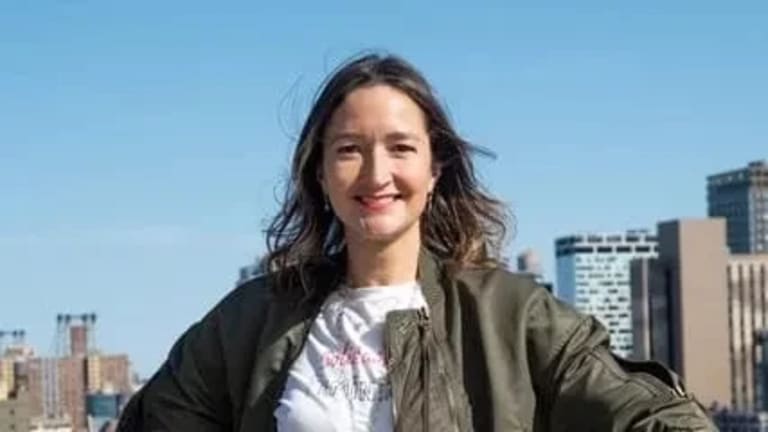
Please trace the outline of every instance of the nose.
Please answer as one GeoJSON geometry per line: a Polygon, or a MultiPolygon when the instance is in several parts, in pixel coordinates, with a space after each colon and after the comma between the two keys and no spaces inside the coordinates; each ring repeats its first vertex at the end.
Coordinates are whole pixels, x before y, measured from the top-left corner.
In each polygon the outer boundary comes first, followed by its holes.
{"type": "Polygon", "coordinates": [[[373,146],[374,148],[368,153],[364,159],[361,173],[361,177],[373,188],[379,188],[385,186],[390,182],[392,178],[390,158],[386,151],[383,151],[382,146],[373,146]]]}

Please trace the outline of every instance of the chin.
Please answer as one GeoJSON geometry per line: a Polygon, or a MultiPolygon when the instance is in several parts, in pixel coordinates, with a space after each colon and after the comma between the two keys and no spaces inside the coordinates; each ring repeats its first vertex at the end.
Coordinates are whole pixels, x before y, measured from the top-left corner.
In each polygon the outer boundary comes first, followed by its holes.
{"type": "Polygon", "coordinates": [[[377,227],[375,228],[363,229],[357,232],[362,239],[371,241],[382,242],[387,242],[395,240],[403,234],[403,230],[392,228],[381,228],[377,227]]]}
{"type": "Polygon", "coordinates": [[[345,228],[346,237],[353,237],[359,241],[377,243],[392,243],[405,236],[408,236],[410,231],[414,229],[418,230],[418,219],[412,221],[407,215],[399,214],[363,215],[358,213],[347,215],[350,217],[343,217],[342,221],[345,228]]]}
{"type": "Polygon", "coordinates": [[[368,224],[362,223],[353,230],[348,230],[347,233],[352,233],[357,238],[366,242],[380,243],[391,243],[406,235],[408,231],[408,227],[400,225],[369,222],[368,224]]]}
{"type": "Polygon", "coordinates": [[[375,232],[371,233],[365,233],[362,237],[363,240],[373,243],[382,244],[392,243],[400,237],[398,233],[388,233],[375,232]]]}

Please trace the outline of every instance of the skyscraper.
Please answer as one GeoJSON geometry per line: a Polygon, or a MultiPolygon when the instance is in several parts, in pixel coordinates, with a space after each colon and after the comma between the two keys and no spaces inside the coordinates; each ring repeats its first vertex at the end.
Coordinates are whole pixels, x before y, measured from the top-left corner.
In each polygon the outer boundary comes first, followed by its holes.
{"type": "Polygon", "coordinates": [[[731,369],[732,373],[732,407],[741,410],[768,410],[768,394],[766,370],[768,359],[768,306],[768,254],[743,255],[730,256],[727,272],[728,292],[729,300],[731,369]]]}
{"type": "Polygon", "coordinates": [[[690,219],[658,223],[659,259],[639,259],[632,262],[632,286],[633,324],[635,347],[634,357],[641,360],[652,359],[665,364],[682,375],[689,389],[707,406],[713,403],[728,404],[732,398],[732,377],[733,347],[729,351],[730,334],[743,328],[744,320],[737,322],[730,318],[727,282],[728,253],[725,244],[725,221],[721,219],[690,219]]]}
{"type": "Polygon", "coordinates": [[[768,164],[764,161],[750,162],[746,167],[709,176],[707,182],[708,213],[710,217],[722,217],[726,219],[727,227],[727,243],[731,253],[768,253],[768,164]]]}
{"type": "Polygon", "coordinates": [[[645,230],[632,230],[622,233],[593,233],[567,236],[559,238],[555,241],[557,276],[555,295],[576,307],[581,312],[593,315],[607,328],[611,335],[611,347],[614,353],[626,357],[631,355],[633,348],[632,323],[630,297],[630,261],[637,257],[656,257],[657,243],[656,236],[645,230]]]}

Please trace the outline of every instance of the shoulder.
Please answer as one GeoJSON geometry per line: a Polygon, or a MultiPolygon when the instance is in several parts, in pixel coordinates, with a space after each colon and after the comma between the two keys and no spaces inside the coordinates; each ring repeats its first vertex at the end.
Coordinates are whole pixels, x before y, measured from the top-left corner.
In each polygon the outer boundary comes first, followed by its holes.
{"type": "Polygon", "coordinates": [[[338,270],[326,263],[307,265],[300,269],[293,266],[278,272],[260,272],[238,285],[224,297],[209,313],[203,320],[214,320],[225,330],[224,334],[234,334],[241,333],[243,329],[261,329],[267,320],[274,319],[279,320],[300,310],[308,310],[313,305],[321,300],[337,276],[338,270]]]}
{"type": "Polygon", "coordinates": [[[531,304],[551,296],[549,292],[536,282],[531,275],[513,272],[503,267],[493,267],[491,268],[467,268],[456,271],[452,279],[457,290],[462,295],[479,302],[491,302],[498,305],[503,305],[508,309],[524,309],[531,306],[531,304]]]}
{"type": "Polygon", "coordinates": [[[577,311],[574,307],[557,298],[527,274],[515,273],[503,268],[465,269],[456,273],[454,286],[461,304],[465,307],[470,303],[478,312],[478,318],[490,322],[497,322],[499,326],[514,329],[523,332],[530,348],[538,351],[537,356],[542,360],[549,361],[558,349],[580,328],[592,321],[590,317],[577,311]]]}
{"type": "Polygon", "coordinates": [[[272,295],[267,277],[262,274],[243,283],[238,284],[214,305],[209,309],[207,313],[196,321],[190,329],[217,329],[216,334],[232,326],[242,326],[242,321],[250,316],[255,312],[264,309],[272,300],[272,295]]]}
{"type": "Polygon", "coordinates": [[[265,273],[260,273],[250,278],[246,281],[239,283],[228,293],[222,298],[212,311],[228,314],[241,309],[251,309],[255,306],[262,306],[268,303],[274,299],[274,294],[271,281],[272,277],[265,273]]]}

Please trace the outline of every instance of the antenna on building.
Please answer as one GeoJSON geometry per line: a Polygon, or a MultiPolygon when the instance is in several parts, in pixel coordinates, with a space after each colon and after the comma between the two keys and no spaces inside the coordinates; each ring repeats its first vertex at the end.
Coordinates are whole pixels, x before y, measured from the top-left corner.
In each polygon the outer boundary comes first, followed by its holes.
{"type": "Polygon", "coordinates": [[[89,353],[97,351],[96,339],[95,334],[97,316],[94,312],[82,315],[81,318],[86,327],[87,352],[89,353]]]}
{"type": "Polygon", "coordinates": [[[25,331],[21,329],[15,329],[11,330],[0,330],[0,356],[5,352],[6,346],[5,340],[7,336],[12,338],[11,345],[21,345],[24,343],[25,331]]]}
{"type": "MultiPolygon", "coordinates": [[[[79,314],[59,313],[56,316],[56,328],[51,355],[43,360],[42,364],[43,372],[42,386],[44,415],[48,418],[60,418],[63,414],[64,406],[62,402],[59,375],[59,369],[61,360],[66,357],[86,355],[95,349],[95,325],[97,317],[95,313],[83,313],[79,314]]],[[[16,337],[23,338],[25,334],[17,332],[16,337]]]]}
{"type": "Polygon", "coordinates": [[[96,349],[95,327],[97,316],[94,312],[77,314],[65,313],[57,314],[56,347],[56,356],[61,357],[78,354],[76,355],[88,354],[96,349]]]}
{"type": "Polygon", "coordinates": [[[12,331],[13,344],[16,345],[24,345],[25,343],[26,331],[22,329],[20,329],[12,331]]]}
{"type": "Polygon", "coordinates": [[[42,359],[41,363],[42,369],[42,379],[43,411],[45,418],[51,419],[60,417],[63,408],[60,399],[59,376],[59,361],[64,355],[67,339],[65,336],[68,323],[68,319],[65,314],[57,314],[55,322],[56,326],[52,349],[48,356],[42,359]]]}
{"type": "Polygon", "coordinates": [[[67,333],[71,320],[71,315],[67,314],[57,314],[56,319],[55,353],[54,354],[55,357],[63,357],[69,350],[69,339],[67,333]]]}

